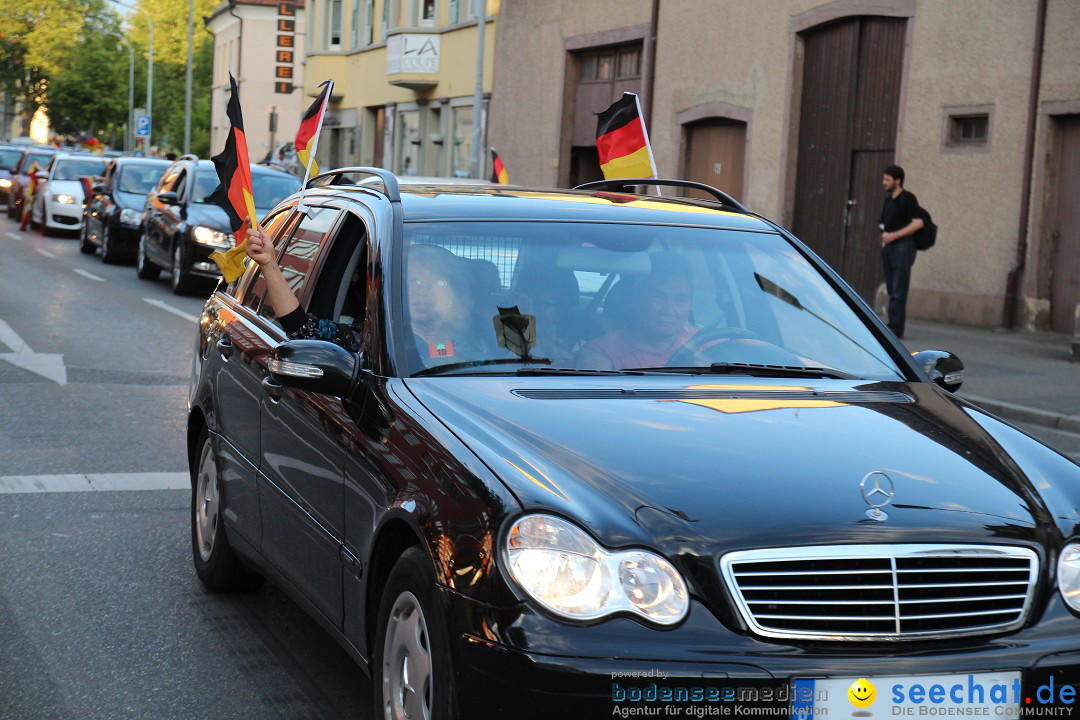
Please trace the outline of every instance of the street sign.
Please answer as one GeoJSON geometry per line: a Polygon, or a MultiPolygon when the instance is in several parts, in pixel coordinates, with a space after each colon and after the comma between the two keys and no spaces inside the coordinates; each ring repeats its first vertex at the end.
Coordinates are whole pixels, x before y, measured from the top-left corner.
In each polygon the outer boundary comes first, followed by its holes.
{"type": "Polygon", "coordinates": [[[136,117],[135,128],[135,137],[146,138],[150,137],[151,131],[151,118],[147,115],[140,115],[136,117]]]}

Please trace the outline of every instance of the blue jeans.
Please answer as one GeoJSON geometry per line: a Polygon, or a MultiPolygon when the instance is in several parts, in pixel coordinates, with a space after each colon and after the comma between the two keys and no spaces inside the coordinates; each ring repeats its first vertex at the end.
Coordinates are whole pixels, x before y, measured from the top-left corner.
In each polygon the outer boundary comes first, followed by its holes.
{"type": "Polygon", "coordinates": [[[887,292],[889,297],[888,312],[888,327],[901,339],[904,333],[906,316],[906,304],[910,281],[911,270],[917,251],[915,241],[910,238],[905,238],[882,247],[882,258],[887,292]]]}

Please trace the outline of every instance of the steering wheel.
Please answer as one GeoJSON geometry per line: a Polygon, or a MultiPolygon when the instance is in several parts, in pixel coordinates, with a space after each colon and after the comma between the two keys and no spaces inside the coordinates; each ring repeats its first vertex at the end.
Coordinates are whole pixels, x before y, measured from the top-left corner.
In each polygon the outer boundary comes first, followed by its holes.
{"type": "Polygon", "coordinates": [[[672,355],[667,364],[669,366],[707,366],[714,362],[733,361],[755,362],[765,364],[791,364],[795,357],[791,352],[765,339],[757,333],[738,327],[725,327],[714,324],[701,329],[681,348],[672,355]]]}

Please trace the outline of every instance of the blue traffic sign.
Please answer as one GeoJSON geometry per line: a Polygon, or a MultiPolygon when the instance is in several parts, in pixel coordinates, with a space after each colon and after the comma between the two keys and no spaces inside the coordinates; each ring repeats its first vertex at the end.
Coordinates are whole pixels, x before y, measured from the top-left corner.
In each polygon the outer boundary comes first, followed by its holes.
{"type": "Polygon", "coordinates": [[[140,115],[136,117],[135,132],[136,137],[149,137],[151,129],[151,118],[147,115],[140,115]]]}

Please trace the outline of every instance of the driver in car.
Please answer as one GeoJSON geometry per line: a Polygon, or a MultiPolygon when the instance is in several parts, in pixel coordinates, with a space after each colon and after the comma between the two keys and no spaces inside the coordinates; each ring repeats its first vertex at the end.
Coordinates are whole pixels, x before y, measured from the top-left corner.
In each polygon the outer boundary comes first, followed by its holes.
{"type": "MultiPolygon", "coordinates": [[[[431,245],[415,245],[410,248],[407,257],[407,292],[409,317],[417,351],[422,358],[448,362],[472,359],[482,351],[481,343],[472,336],[467,325],[470,313],[466,283],[466,272],[459,257],[444,248],[431,245]]],[[[352,325],[340,324],[304,311],[274,259],[274,247],[261,228],[248,230],[246,254],[259,265],[266,282],[267,297],[289,339],[310,339],[334,342],[352,353],[360,351],[362,317],[357,317],[352,325]]]]}
{"type": "Polygon", "coordinates": [[[673,252],[659,252],[650,254],[651,272],[638,280],[623,280],[632,282],[633,311],[628,325],[587,342],[577,355],[577,366],[582,368],[611,370],[629,368],[661,367],[698,332],[688,321],[692,305],[693,291],[691,266],[683,257],[673,252]]]}

